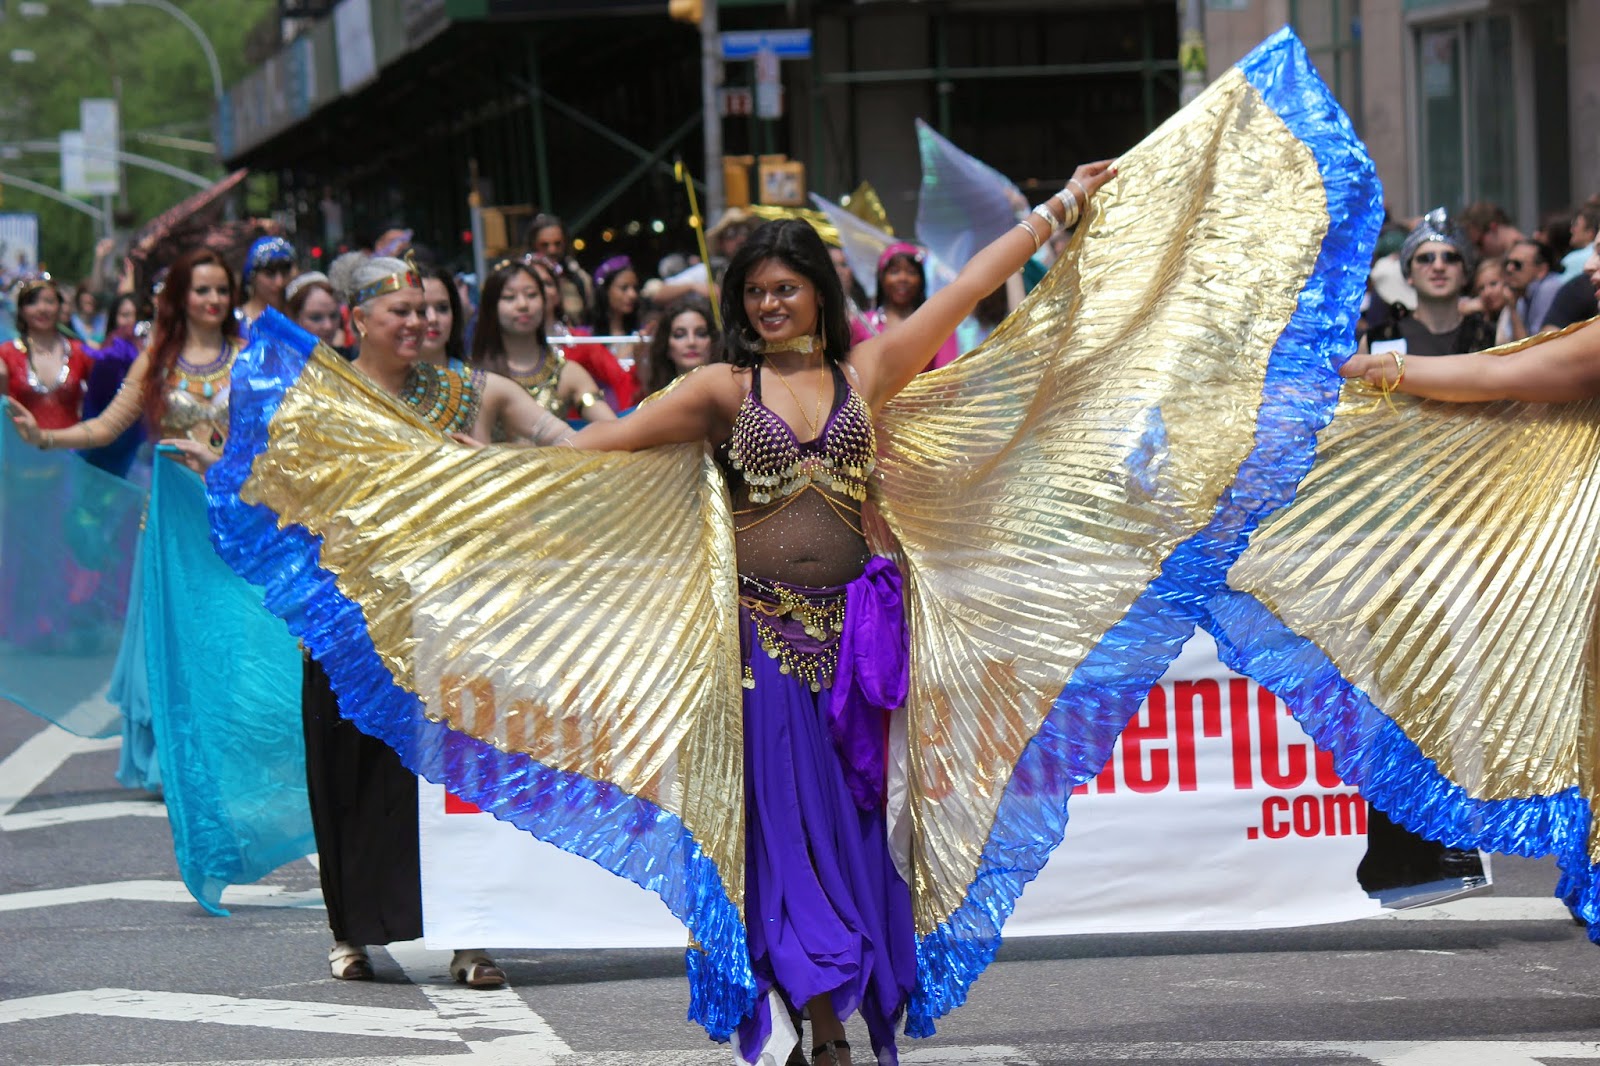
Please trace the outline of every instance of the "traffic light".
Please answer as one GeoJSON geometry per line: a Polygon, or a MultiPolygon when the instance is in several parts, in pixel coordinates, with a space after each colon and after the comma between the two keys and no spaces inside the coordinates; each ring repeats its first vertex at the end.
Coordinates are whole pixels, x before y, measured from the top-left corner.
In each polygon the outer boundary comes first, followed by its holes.
{"type": "Polygon", "coordinates": [[[687,22],[699,25],[702,18],[703,9],[702,0],[669,0],[669,15],[674,20],[687,22]]]}

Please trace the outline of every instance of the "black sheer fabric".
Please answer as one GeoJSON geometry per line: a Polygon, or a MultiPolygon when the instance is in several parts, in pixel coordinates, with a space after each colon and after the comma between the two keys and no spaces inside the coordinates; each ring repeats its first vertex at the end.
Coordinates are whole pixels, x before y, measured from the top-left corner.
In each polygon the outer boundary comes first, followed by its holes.
{"type": "MultiPolygon", "coordinates": [[[[729,465],[726,444],[718,450],[718,458],[728,482],[734,513],[736,556],[740,574],[817,588],[846,584],[861,574],[871,556],[861,529],[861,502],[812,483],[788,497],[777,495],[768,503],[755,503],[739,471],[729,465]]],[[[833,368],[833,401],[829,416],[830,422],[847,399],[849,387],[837,364],[833,368]]],[[[760,370],[751,374],[751,395],[757,403],[762,402],[760,370]]],[[[803,450],[822,449],[824,438],[800,444],[803,450]]]]}

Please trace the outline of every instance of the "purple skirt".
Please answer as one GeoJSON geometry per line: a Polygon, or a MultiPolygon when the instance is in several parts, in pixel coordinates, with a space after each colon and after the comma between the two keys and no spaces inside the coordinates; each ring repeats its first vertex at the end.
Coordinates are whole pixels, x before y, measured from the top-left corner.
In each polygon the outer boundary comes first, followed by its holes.
{"type": "Polygon", "coordinates": [[[737,1029],[737,1046],[744,1061],[756,1064],[764,1053],[784,1060],[789,1019],[774,1018],[774,990],[784,1006],[798,1010],[816,996],[828,995],[840,1019],[860,1011],[880,1064],[898,1063],[894,1034],[915,980],[915,940],[909,889],[891,859],[886,828],[884,793],[889,717],[904,701],[908,685],[908,641],[898,572],[888,559],[874,558],[859,579],[829,590],[741,583],[741,624],[748,667],[744,708],[747,841],[746,919],[751,960],[760,993],[757,1008],[737,1029]],[[800,597],[819,607],[805,619],[782,610],[800,597]]]}

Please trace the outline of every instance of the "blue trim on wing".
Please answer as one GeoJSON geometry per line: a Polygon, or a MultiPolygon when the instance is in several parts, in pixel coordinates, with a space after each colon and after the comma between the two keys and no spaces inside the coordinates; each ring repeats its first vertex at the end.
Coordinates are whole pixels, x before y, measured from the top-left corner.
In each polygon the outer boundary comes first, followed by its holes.
{"type": "Polygon", "coordinates": [[[1555,794],[1503,800],[1477,800],[1445,776],[1398,724],[1382,712],[1312,641],[1297,634],[1254,596],[1230,590],[1210,601],[1207,627],[1215,636],[1224,661],[1279,696],[1319,747],[1333,754],[1335,768],[1343,780],[1358,787],[1367,802],[1410,830],[1451,847],[1532,856],[1554,853],[1564,873],[1555,894],[1585,920],[1591,941],[1600,943],[1600,867],[1588,861],[1590,805],[1575,786],[1555,794]]]}
{"type": "Polygon", "coordinates": [[[961,907],[918,944],[918,977],[905,1029],[912,1036],[932,1035],[934,1020],[964,1003],[969,989],[999,948],[1001,928],[1027,882],[1035,877],[1065,833],[1069,792],[1101,772],[1118,734],[1203,617],[1206,599],[1222,588],[1227,571],[1262,518],[1287,503],[1314,460],[1315,435],[1330,419],[1340,390],[1335,366],[1355,345],[1354,328],[1382,215],[1382,196],[1374,165],[1297,38],[1284,28],[1239,62],[1247,79],[1317,160],[1327,198],[1329,226],[1317,263],[1269,360],[1255,443],[1206,529],[1177,546],[1147,590],[1074,673],[1021,758],[1003,797],[976,876],[961,907]]]}
{"type": "Polygon", "coordinates": [[[395,750],[407,768],[500,818],[658,894],[701,946],[689,956],[691,984],[690,1018],[724,1041],[756,1002],[743,921],[714,864],[676,816],[611,784],[548,767],[522,754],[505,752],[426,718],[421,698],[396,684],[373,646],[360,607],[341,593],[333,575],[319,566],[321,539],[298,525],[279,526],[278,516],[264,506],[245,503],[239,496],[258,455],[267,448],[272,420],[310,358],[316,339],[271,310],[255,323],[250,344],[237,360],[232,380],[230,437],[223,457],[207,476],[213,539],[220,556],[245,579],[265,588],[265,603],[322,663],[338,695],[342,715],[395,750]]]}

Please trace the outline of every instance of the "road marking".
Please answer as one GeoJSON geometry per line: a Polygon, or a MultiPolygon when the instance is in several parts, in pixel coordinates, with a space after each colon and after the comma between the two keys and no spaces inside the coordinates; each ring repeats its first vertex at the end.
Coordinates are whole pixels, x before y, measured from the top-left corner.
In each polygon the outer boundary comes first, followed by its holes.
{"type": "Polygon", "coordinates": [[[572,1054],[572,1050],[536,1012],[510,987],[491,990],[467,988],[456,984],[447,972],[451,952],[426,950],[420,940],[389,944],[384,948],[401,967],[410,981],[424,992],[442,1021],[458,1029],[491,1029],[514,1032],[544,1040],[543,1046],[534,1049],[552,1057],[572,1054]]]}
{"type": "Polygon", "coordinates": [[[265,999],[249,999],[204,994],[108,988],[27,997],[0,1004],[0,1024],[79,1015],[251,1027],[352,1036],[387,1037],[435,1041],[459,1041],[459,1035],[430,1011],[265,999]]]}
{"type": "Polygon", "coordinates": [[[0,821],[50,777],[72,755],[117,749],[121,743],[120,738],[92,739],[78,737],[54,726],[46,726],[43,730],[27,739],[0,763],[0,821]]]}
{"type": "MultiPolygon", "coordinates": [[[[182,881],[135,880],[30,891],[0,895],[0,912],[114,900],[139,902],[192,903],[193,899],[182,881]]],[[[221,900],[225,905],[319,909],[324,905],[320,891],[291,891],[276,885],[247,884],[226,886],[221,900]]]]}

